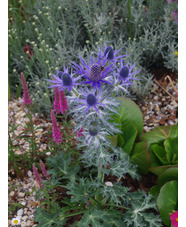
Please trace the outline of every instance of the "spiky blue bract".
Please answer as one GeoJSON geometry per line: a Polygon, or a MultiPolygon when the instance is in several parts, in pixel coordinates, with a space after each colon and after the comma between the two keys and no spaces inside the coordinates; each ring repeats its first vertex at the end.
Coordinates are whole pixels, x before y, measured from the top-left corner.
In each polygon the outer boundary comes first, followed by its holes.
{"type": "Polygon", "coordinates": [[[49,79],[47,80],[51,82],[54,84],[49,87],[50,88],[57,87],[59,91],[63,90],[68,89],[69,92],[71,92],[72,88],[76,86],[77,85],[79,85],[80,84],[76,82],[80,79],[80,77],[74,78],[75,73],[69,72],[68,68],[65,68],[64,66],[63,71],[61,71],[55,70],[57,71],[57,75],[52,74],[52,75],[54,78],[54,80],[49,80],[49,79]]]}
{"type": "Polygon", "coordinates": [[[102,49],[98,47],[99,53],[100,54],[96,53],[95,53],[96,55],[101,56],[102,59],[106,59],[106,60],[111,62],[114,63],[118,62],[119,60],[120,59],[128,55],[124,55],[116,56],[122,49],[121,47],[120,49],[116,51],[110,46],[107,46],[105,43],[104,47],[105,45],[103,52],[102,49]]]}
{"type": "Polygon", "coordinates": [[[130,68],[129,64],[129,60],[126,65],[124,65],[122,59],[120,62],[120,69],[116,68],[117,72],[114,72],[114,77],[115,75],[118,79],[117,83],[124,86],[132,85],[133,84],[129,81],[132,80],[140,80],[137,78],[132,77],[132,75],[136,74],[140,72],[140,70],[136,71],[132,73],[133,68],[134,68],[136,63],[134,63],[130,68]]]}
{"type": "Polygon", "coordinates": [[[85,125],[84,130],[84,138],[79,138],[79,141],[81,141],[82,146],[88,146],[92,145],[96,147],[97,148],[104,142],[108,142],[109,144],[109,140],[106,137],[111,134],[108,132],[108,128],[105,128],[101,122],[97,120],[92,122],[88,125],[85,125]]]}
{"type": "Polygon", "coordinates": [[[106,79],[106,78],[113,70],[113,65],[107,66],[106,67],[107,60],[106,58],[104,59],[101,58],[101,51],[97,58],[93,59],[92,54],[90,57],[90,62],[88,63],[86,63],[84,59],[80,57],[80,61],[81,61],[80,65],[79,65],[74,62],[72,62],[72,65],[74,69],[75,69],[77,74],[83,76],[86,80],[87,81],[82,81],[81,84],[89,84],[94,88],[96,89],[97,88],[101,89],[101,85],[104,83],[110,84],[106,79]]]}

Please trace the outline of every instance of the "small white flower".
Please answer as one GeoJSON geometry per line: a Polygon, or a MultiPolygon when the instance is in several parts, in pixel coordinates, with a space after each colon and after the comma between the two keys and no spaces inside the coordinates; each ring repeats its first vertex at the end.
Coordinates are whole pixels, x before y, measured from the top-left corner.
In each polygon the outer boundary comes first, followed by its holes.
{"type": "Polygon", "coordinates": [[[41,83],[37,82],[36,85],[37,86],[41,83]]]}
{"type": "Polygon", "coordinates": [[[27,40],[26,38],[26,42],[29,42],[28,38],[27,40]]]}
{"type": "Polygon", "coordinates": [[[13,69],[13,72],[16,72],[16,69],[13,69]]]}
{"type": "Polygon", "coordinates": [[[60,11],[61,7],[61,6],[59,6],[58,8],[60,11]]]}
{"type": "Polygon", "coordinates": [[[47,93],[44,93],[44,96],[47,96],[47,93]]]}
{"type": "Polygon", "coordinates": [[[32,22],[32,25],[35,25],[35,22],[32,22]]]}
{"type": "Polygon", "coordinates": [[[38,30],[38,28],[35,28],[36,33],[38,30]]]}
{"type": "Polygon", "coordinates": [[[112,182],[105,182],[105,185],[109,187],[113,187],[113,186],[112,182]]]}
{"type": "Polygon", "coordinates": [[[49,9],[48,5],[47,7],[46,5],[45,9],[49,9]]]}
{"type": "Polygon", "coordinates": [[[47,75],[51,76],[53,74],[50,73],[47,75]]]}
{"type": "Polygon", "coordinates": [[[60,68],[57,67],[54,69],[58,70],[60,68]]]}
{"type": "Polygon", "coordinates": [[[98,42],[94,43],[97,45],[98,45],[98,42]]]}
{"type": "Polygon", "coordinates": [[[47,49],[49,46],[50,45],[46,45],[47,49]]]}
{"type": "Polygon", "coordinates": [[[20,56],[21,59],[23,59],[23,56],[20,56]]]}
{"type": "Polygon", "coordinates": [[[51,51],[52,51],[52,48],[48,49],[51,51]]]}
{"type": "Polygon", "coordinates": [[[91,41],[87,40],[86,39],[86,43],[89,43],[91,41]]]}
{"type": "Polygon", "coordinates": [[[43,11],[38,11],[39,14],[43,13],[41,12],[43,11]]]}
{"type": "Polygon", "coordinates": [[[30,43],[33,45],[36,43],[33,41],[30,43]]]}
{"type": "Polygon", "coordinates": [[[16,225],[20,224],[20,218],[16,217],[17,218],[13,218],[12,221],[12,225],[16,225]]]}
{"type": "Polygon", "coordinates": [[[23,20],[24,25],[25,24],[25,20],[23,20]]]}
{"type": "Polygon", "coordinates": [[[29,51],[26,51],[26,54],[29,54],[29,51]]]}
{"type": "Polygon", "coordinates": [[[50,62],[47,60],[44,62],[47,64],[50,62]]]}

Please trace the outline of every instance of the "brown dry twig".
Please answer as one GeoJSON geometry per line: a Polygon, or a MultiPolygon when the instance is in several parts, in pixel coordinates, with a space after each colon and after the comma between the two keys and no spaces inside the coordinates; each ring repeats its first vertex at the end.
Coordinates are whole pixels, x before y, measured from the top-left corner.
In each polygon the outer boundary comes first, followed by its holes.
{"type": "Polygon", "coordinates": [[[172,80],[168,74],[165,78],[166,81],[168,79],[171,84],[173,89],[176,93],[176,94],[178,98],[178,91],[175,87],[172,81],[172,80]]]}
{"type": "Polygon", "coordinates": [[[178,98],[175,97],[168,92],[164,87],[160,85],[158,81],[155,79],[154,78],[155,83],[160,87],[170,96],[175,100],[178,102],[178,98]]]}

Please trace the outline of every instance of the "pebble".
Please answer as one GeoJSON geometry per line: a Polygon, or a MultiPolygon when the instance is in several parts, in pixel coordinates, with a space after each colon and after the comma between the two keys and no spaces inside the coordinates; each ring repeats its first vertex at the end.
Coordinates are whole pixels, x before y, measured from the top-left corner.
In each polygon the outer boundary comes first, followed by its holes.
{"type": "Polygon", "coordinates": [[[31,221],[29,220],[26,222],[26,226],[31,226],[31,221]]]}
{"type": "Polygon", "coordinates": [[[10,196],[14,196],[15,194],[15,192],[13,190],[10,194],[10,196]]]}
{"type": "Polygon", "coordinates": [[[25,193],[21,192],[19,194],[20,197],[24,197],[25,195],[25,193]]]}
{"type": "Polygon", "coordinates": [[[23,214],[23,209],[19,209],[17,212],[17,216],[22,216],[23,214]]]}
{"type": "Polygon", "coordinates": [[[24,206],[26,205],[26,202],[24,201],[20,203],[24,206]]]}
{"type": "Polygon", "coordinates": [[[32,172],[30,171],[27,172],[28,177],[31,177],[32,176],[32,172]]]}
{"type": "Polygon", "coordinates": [[[46,152],[46,155],[49,156],[51,155],[51,152],[46,152]]]}
{"type": "Polygon", "coordinates": [[[23,215],[22,220],[27,220],[28,218],[27,214],[26,216],[24,216],[23,215]]]}

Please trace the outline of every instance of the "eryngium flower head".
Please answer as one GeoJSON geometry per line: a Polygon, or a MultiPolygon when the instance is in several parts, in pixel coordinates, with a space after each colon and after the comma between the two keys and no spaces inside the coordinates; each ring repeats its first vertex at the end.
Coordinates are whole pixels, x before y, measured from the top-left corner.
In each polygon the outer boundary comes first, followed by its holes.
{"type": "Polygon", "coordinates": [[[139,70],[140,71],[136,71],[132,73],[131,72],[134,67],[136,63],[135,63],[130,67],[129,68],[129,63],[128,61],[126,65],[123,65],[122,59],[120,62],[120,69],[117,69],[117,72],[113,74],[117,77],[118,77],[118,79],[117,83],[119,83],[125,86],[131,85],[133,84],[129,81],[132,80],[140,80],[137,78],[133,78],[132,75],[136,74],[141,71],[139,70]]]}
{"type": "Polygon", "coordinates": [[[31,101],[28,89],[25,78],[23,73],[21,71],[21,78],[23,89],[23,105],[29,104],[30,105],[31,105],[31,101]]]}
{"type": "Polygon", "coordinates": [[[57,71],[57,75],[52,74],[52,76],[53,76],[55,80],[47,80],[53,83],[55,85],[53,85],[48,88],[57,87],[59,91],[61,91],[65,89],[68,89],[69,92],[71,92],[72,88],[77,85],[80,84],[75,82],[81,78],[79,77],[75,78],[72,76],[76,75],[71,72],[70,74],[67,67],[66,69],[64,66],[64,70],[63,72],[61,71],[55,70],[57,71]]]}
{"type": "Polygon", "coordinates": [[[106,141],[109,142],[109,140],[107,138],[108,135],[110,135],[107,131],[107,129],[101,125],[100,126],[98,122],[91,122],[91,123],[85,131],[84,129],[84,136],[86,136],[82,139],[83,138],[79,138],[83,143],[83,145],[90,146],[90,144],[94,145],[95,147],[99,147],[101,143],[106,142],[106,141]]]}
{"type": "MultiPolygon", "coordinates": [[[[101,55],[100,57],[103,59],[107,59],[105,60],[110,61],[114,63],[115,63],[120,59],[123,57],[127,56],[128,55],[124,55],[116,56],[118,53],[122,48],[116,51],[110,46],[107,46],[105,43],[105,47],[103,52],[102,49],[98,47],[99,51],[99,52],[101,55]]],[[[99,56],[98,52],[97,54],[96,52],[95,54],[99,56]]]]}
{"type": "Polygon", "coordinates": [[[110,83],[106,80],[105,79],[112,71],[112,65],[110,66],[106,66],[107,59],[101,59],[101,53],[100,53],[97,59],[93,59],[91,55],[90,59],[90,63],[88,64],[86,63],[84,59],[80,57],[81,64],[79,65],[74,62],[72,62],[72,65],[75,69],[77,74],[81,75],[87,80],[82,82],[80,83],[82,84],[89,84],[93,86],[95,88],[99,87],[97,88],[101,89],[101,85],[102,83],[106,83],[108,84],[110,83]]]}
{"type": "Polygon", "coordinates": [[[85,98],[79,99],[81,98],[73,98],[73,100],[75,100],[78,105],[74,107],[75,112],[77,110],[83,114],[85,114],[89,109],[94,110],[98,113],[99,113],[99,106],[104,106],[104,104],[99,101],[102,99],[101,94],[101,92],[97,94],[96,93],[95,91],[90,91],[87,89],[86,88],[86,93],[82,88],[81,90],[82,94],[81,95],[85,98]]]}

